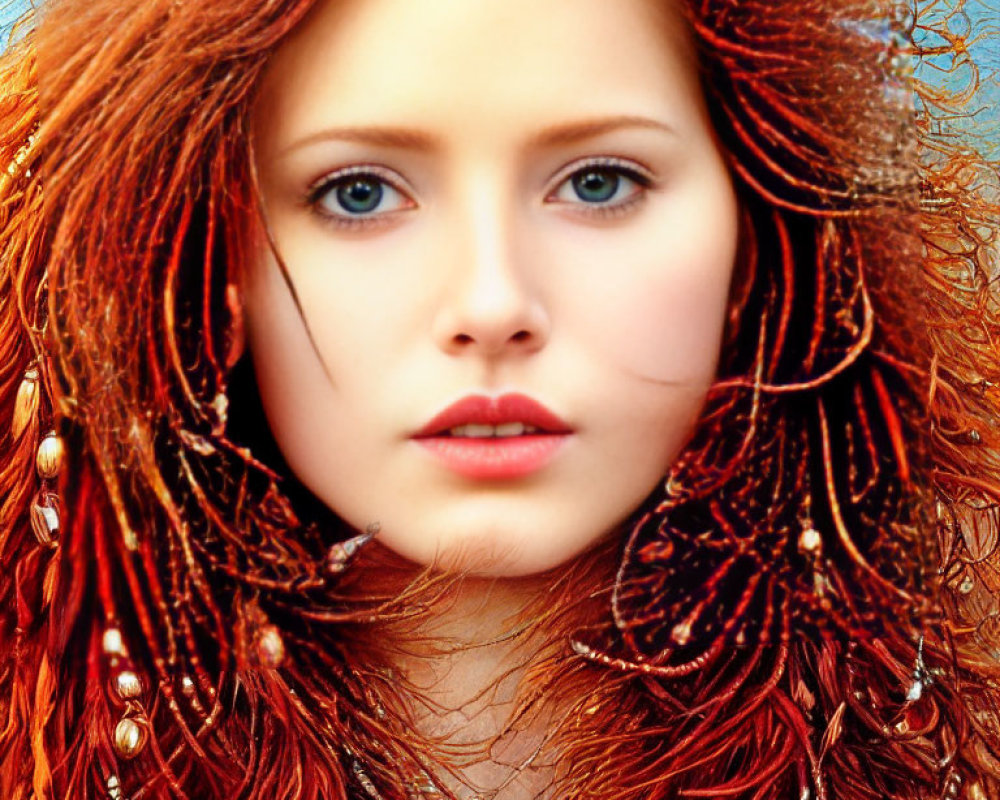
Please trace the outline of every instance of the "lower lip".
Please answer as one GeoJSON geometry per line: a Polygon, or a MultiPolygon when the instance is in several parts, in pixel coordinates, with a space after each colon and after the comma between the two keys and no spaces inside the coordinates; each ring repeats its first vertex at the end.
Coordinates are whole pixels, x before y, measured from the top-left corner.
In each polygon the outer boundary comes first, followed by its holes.
{"type": "Polygon", "coordinates": [[[478,480],[507,480],[528,476],[547,465],[569,438],[569,434],[545,434],[508,437],[475,438],[467,437],[431,437],[416,439],[416,443],[426,449],[447,468],[465,477],[478,480]]]}

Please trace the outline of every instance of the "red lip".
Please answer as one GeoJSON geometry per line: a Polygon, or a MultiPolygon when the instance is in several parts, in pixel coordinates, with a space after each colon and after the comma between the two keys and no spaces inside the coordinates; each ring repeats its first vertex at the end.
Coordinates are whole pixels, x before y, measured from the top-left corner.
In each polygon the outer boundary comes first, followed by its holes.
{"type": "Polygon", "coordinates": [[[543,434],[565,434],[573,432],[569,425],[544,406],[526,395],[512,393],[493,398],[477,395],[466,397],[446,408],[415,434],[413,438],[424,438],[445,434],[452,428],[469,424],[494,425],[517,422],[537,428],[543,434]]]}
{"type": "Polygon", "coordinates": [[[531,398],[520,394],[509,394],[498,397],[471,396],[458,401],[437,415],[412,438],[441,465],[464,478],[474,480],[503,481],[523,478],[539,471],[552,461],[571,437],[572,429],[555,414],[531,398]],[[517,422],[539,429],[532,433],[508,437],[455,437],[448,434],[450,428],[471,424],[496,425],[517,422]]]}

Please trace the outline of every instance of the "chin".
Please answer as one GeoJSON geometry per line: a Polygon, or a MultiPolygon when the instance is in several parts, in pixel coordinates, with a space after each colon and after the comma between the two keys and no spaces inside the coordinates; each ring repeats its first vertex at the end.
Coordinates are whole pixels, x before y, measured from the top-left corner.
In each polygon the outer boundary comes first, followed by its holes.
{"type": "Polygon", "coordinates": [[[493,530],[487,534],[467,535],[438,538],[434,549],[419,547],[415,541],[400,542],[387,532],[380,538],[382,545],[407,559],[420,565],[451,574],[464,574],[475,577],[490,578],[525,578],[549,572],[571,562],[607,536],[598,535],[581,540],[577,537],[573,542],[561,542],[555,537],[542,542],[537,534],[524,531],[493,530]]]}

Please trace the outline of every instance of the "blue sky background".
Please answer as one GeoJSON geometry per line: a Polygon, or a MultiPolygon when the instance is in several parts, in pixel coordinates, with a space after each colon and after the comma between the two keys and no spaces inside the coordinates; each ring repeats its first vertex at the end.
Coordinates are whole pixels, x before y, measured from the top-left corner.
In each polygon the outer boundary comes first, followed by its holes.
{"type": "Polygon", "coordinates": [[[33,4],[28,0],[0,0],[0,33],[3,43],[6,43],[10,27],[16,19],[28,9],[33,4]]]}
{"type": "MultiPolygon", "coordinates": [[[[962,14],[953,13],[955,2],[939,2],[932,14],[939,20],[950,16],[948,27],[953,33],[963,36],[969,44],[971,59],[979,66],[979,90],[976,98],[967,110],[974,116],[953,122],[960,130],[966,129],[981,141],[988,143],[987,151],[992,158],[1000,159],[1000,0],[966,0],[962,14]],[[991,34],[989,42],[984,34],[991,34]]],[[[937,59],[930,58],[919,65],[916,74],[919,79],[931,82],[939,82],[947,88],[961,90],[968,86],[973,77],[967,59],[948,57],[937,59]]],[[[917,44],[927,47],[946,44],[936,37],[917,38],[917,44]]]]}

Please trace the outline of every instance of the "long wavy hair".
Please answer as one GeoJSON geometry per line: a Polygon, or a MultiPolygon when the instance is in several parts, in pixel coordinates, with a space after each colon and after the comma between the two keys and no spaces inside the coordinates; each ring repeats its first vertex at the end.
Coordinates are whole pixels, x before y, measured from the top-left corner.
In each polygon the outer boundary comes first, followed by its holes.
{"type": "MultiPolygon", "coordinates": [[[[687,448],[620,536],[551,576],[553,590],[529,621],[551,629],[550,647],[530,670],[524,707],[558,695],[566,712],[551,725],[551,744],[561,755],[556,796],[580,798],[827,798],[841,800],[988,797],[1000,792],[998,505],[1000,501],[1000,331],[996,285],[997,164],[940,127],[973,100],[977,76],[948,91],[914,79],[911,67],[925,57],[944,70],[971,66],[961,1],[948,13],[877,0],[678,0],[690,23],[713,121],[742,202],[742,243],[719,376],[687,448]]],[[[301,488],[268,439],[241,351],[240,271],[261,224],[249,122],[259,81],[270,55],[306,16],[315,0],[51,0],[0,60],[0,196],[0,795],[6,798],[330,798],[369,794],[404,800],[428,754],[383,663],[375,624],[405,624],[450,590],[432,574],[418,575],[402,595],[386,595],[336,558],[357,535],[301,488]]]]}

